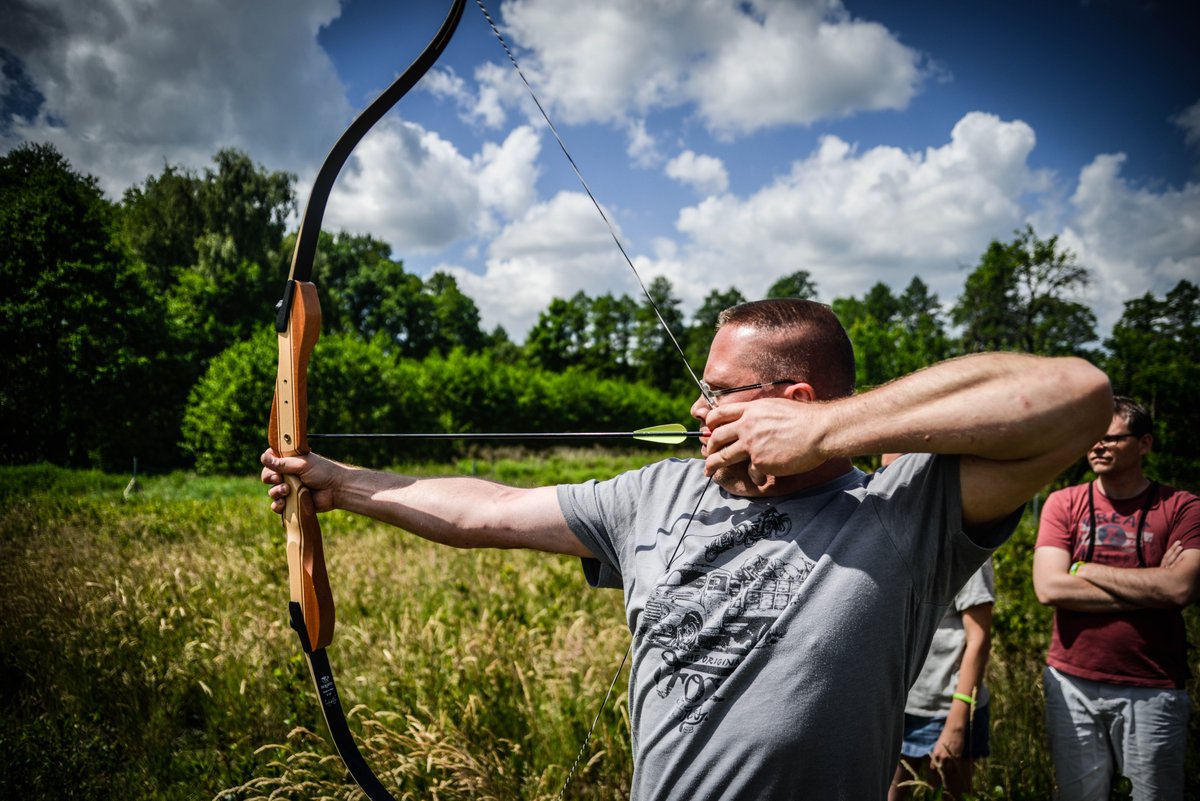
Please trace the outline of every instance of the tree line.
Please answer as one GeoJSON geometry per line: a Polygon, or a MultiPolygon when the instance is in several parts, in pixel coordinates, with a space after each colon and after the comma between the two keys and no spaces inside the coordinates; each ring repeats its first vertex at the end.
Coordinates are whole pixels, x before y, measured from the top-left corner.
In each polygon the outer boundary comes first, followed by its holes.
{"type": "MultiPolygon", "coordinates": [[[[245,471],[262,444],[274,373],[273,308],[283,285],[295,236],[285,225],[296,208],[295,176],[266,170],[237,150],[220,150],[202,172],[168,165],[112,202],[51,145],[25,144],[0,157],[0,337],[4,343],[0,397],[0,462],[48,462],[126,471],[137,457],[145,470],[193,467],[207,471],[245,471]]],[[[406,271],[385,243],[368,235],[322,233],[314,269],[323,307],[323,337],[312,363],[312,430],[395,431],[599,430],[684,420],[695,391],[657,317],[660,313],[698,374],[720,310],[747,299],[735,286],[712,290],[689,318],[665,277],[651,280],[648,299],[608,294],[553,299],[519,346],[500,328],[483,331],[477,306],[445,272],[422,278],[406,271]]],[[[1184,279],[1162,298],[1149,294],[1126,300],[1123,316],[1098,348],[1095,314],[1080,300],[1090,274],[1053,236],[1043,240],[1030,226],[989,244],[954,303],[944,304],[918,276],[899,292],[881,281],[858,295],[830,301],[854,342],[860,388],[874,386],[950,356],[991,349],[1086,357],[1108,372],[1116,390],[1146,402],[1160,423],[1153,465],[1161,479],[1194,487],[1200,455],[1189,399],[1200,387],[1200,289],[1184,279]]],[[[767,296],[819,298],[813,274],[802,269],[781,275],[767,296]]],[[[348,457],[379,462],[400,458],[394,447],[361,442],[343,449],[348,457]]],[[[405,454],[446,455],[445,447],[426,445],[405,454]]]]}

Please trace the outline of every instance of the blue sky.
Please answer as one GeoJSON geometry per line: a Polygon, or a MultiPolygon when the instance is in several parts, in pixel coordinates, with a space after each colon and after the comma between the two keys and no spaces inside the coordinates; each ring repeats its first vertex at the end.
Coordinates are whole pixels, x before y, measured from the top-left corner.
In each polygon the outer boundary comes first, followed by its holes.
{"type": "MultiPolygon", "coordinates": [[[[1197,14],[1186,3],[1115,0],[1080,2],[686,1],[491,0],[488,4],[643,276],[665,275],[688,311],[712,290],[733,287],[757,297],[777,278],[801,268],[812,272],[823,300],[864,292],[879,280],[899,291],[917,274],[948,304],[989,242],[1031,223],[1041,237],[1057,235],[1094,277],[1079,299],[1096,308],[1102,335],[1120,315],[1122,301],[1149,291],[1162,295],[1182,279],[1200,280],[1200,65],[1197,14]]],[[[286,0],[189,2],[96,0],[81,14],[64,1],[8,0],[1,45],[0,150],[27,141],[53,141],[80,171],[95,174],[112,197],[170,163],[203,169],[219,147],[240,147],[266,168],[294,171],[302,200],[322,156],[354,113],[416,55],[444,13],[444,4],[367,0],[286,0]]],[[[637,292],[636,283],[473,3],[438,68],[359,147],[334,190],[325,225],[384,238],[412,272],[450,271],[479,305],[486,326],[501,325],[518,341],[554,295],[637,292]]]]}

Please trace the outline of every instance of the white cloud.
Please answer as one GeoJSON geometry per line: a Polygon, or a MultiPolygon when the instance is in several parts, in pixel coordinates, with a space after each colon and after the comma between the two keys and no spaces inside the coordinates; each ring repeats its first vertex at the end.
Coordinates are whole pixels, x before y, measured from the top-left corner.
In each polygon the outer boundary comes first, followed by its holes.
{"type": "Polygon", "coordinates": [[[656,139],[647,129],[645,120],[638,118],[630,121],[626,127],[628,141],[626,152],[636,166],[647,168],[659,163],[662,157],[659,151],[656,139]]]}
{"type": "Polygon", "coordinates": [[[686,150],[666,164],[665,173],[668,177],[690,186],[702,194],[720,194],[728,188],[728,174],[722,161],[714,157],[695,153],[691,150],[686,150]]]}
{"type": "Polygon", "coordinates": [[[455,276],[461,288],[479,304],[485,329],[500,324],[518,341],[554,297],[569,297],[580,291],[594,296],[610,291],[620,294],[637,291],[633,277],[614,244],[610,233],[586,195],[576,192],[561,192],[549,200],[531,207],[524,216],[508,225],[492,242],[483,274],[455,266],[440,267],[455,276]]]}
{"type": "Polygon", "coordinates": [[[368,134],[352,154],[331,195],[325,226],[370,234],[389,242],[400,256],[433,251],[465,239],[493,234],[498,226],[525,213],[535,200],[534,184],[538,173],[536,162],[540,149],[536,134],[526,126],[514,129],[502,144],[485,144],[477,156],[467,159],[446,139],[415,124],[384,119],[368,134]]]}
{"type": "Polygon", "coordinates": [[[1187,145],[1194,147],[1200,146],[1200,101],[1198,101],[1171,120],[1183,129],[1187,145]]]}
{"type": "Polygon", "coordinates": [[[922,77],[921,58],[878,24],[851,19],[837,0],[762,0],[750,4],[727,0],[700,3],[634,0],[612,0],[600,6],[580,0],[526,0],[504,6],[505,27],[513,40],[528,51],[521,64],[555,117],[570,123],[592,122],[615,123],[662,108],[693,104],[710,130],[726,136],[778,125],[801,124],[866,110],[903,108],[915,94],[922,77]]]}
{"type": "Polygon", "coordinates": [[[499,212],[506,221],[523,215],[535,201],[535,184],[539,173],[537,162],[540,151],[540,141],[536,132],[528,126],[520,126],[509,133],[504,142],[498,145],[487,143],[479,156],[474,159],[473,165],[478,170],[480,196],[486,207],[499,212]]]}
{"type": "Polygon", "coordinates": [[[272,169],[303,171],[320,157],[351,115],[340,82],[327,54],[316,44],[316,32],[339,14],[338,0],[265,0],[253,3],[225,0],[201,4],[115,0],[92,0],[86,8],[26,0],[9,0],[0,44],[15,54],[46,101],[33,121],[14,120],[9,136],[0,144],[5,150],[23,140],[53,143],[77,168],[96,175],[111,195],[161,170],[164,160],[196,168],[210,164],[212,155],[223,146],[243,149],[272,169]]]}
{"type": "Polygon", "coordinates": [[[1122,154],[1098,156],[1081,171],[1076,191],[1070,200],[1075,214],[1062,233],[1061,242],[1076,254],[1081,265],[1090,269],[1097,281],[1089,301],[1099,318],[1101,330],[1107,331],[1121,316],[1124,302],[1150,291],[1161,298],[1182,279],[1200,283],[1200,183],[1187,183],[1182,189],[1170,189],[1157,193],[1131,186],[1119,173],[1126,157],[1122,154]]]}
{"type": "Polygon", "coordinates": [[[862,294],[879,279],[899,290],[917,272],[946,300],[958,294],[964,276],[961,267],[975,263],[990,238],[1007,238],[1025,219],[1021,196],[1039,184],[1026,162],[1035,144],[1034,131],[1021,121],[1005,122],[991,115],[971,113],[954,126],[949,143],[923,152],[905,152],[893,147],[877,147],[859,154],[853,146],[835,137],[825,137],[810,157],[795,163],[789,173],[744,199],[727,193],[681,210],[676,226],[685,239],[678,253],[649,267],[678,277],[680,296],[693,308],[710,288],[736,285],[749,297],[761,296],[779,276],[804,268],[813,274],[823,298],[862,294]]]}

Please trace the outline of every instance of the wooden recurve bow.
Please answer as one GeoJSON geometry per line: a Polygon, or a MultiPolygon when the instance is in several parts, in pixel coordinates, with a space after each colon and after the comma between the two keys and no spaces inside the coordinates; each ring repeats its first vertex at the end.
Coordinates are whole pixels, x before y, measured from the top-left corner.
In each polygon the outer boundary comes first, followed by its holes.
{"type": "MultiPolygon", "coordinates": [[[[302,219],[288,277],[275,322],[278,338],[278,367],[268,437],[272,449],[282,457],[307,454],[307,368],[320,332],[321,312],[316,287],[311,281],[314,259],[322,218],[333,184],[350,153],[366,132],[431,68],[448,44],[461,18],[465,0],[455,0],[439,31],[413,63],[349,125],[326,157],[318,173],[302,219]]],[[[298,634],[334,745],[354,780],[372,801],[395,801],[364,760],[349,731],[326,651],[333,638],[334,605],[323,553],[321,531],[310,490],[294,476],[285,477],[289,487],[283,519],[286,532],[290,595],[289,611],[291,626],[298,634]]]]}

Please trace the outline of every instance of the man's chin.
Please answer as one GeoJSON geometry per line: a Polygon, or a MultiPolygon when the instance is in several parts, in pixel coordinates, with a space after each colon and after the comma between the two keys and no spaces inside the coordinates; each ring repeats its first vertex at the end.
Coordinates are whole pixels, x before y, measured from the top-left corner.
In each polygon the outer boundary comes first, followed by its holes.
{"type": "Polygon", "coordinates": [[[773,481],[768,476],[768,485],[759,487],[750,477],[747,463],[743,462],[719,468],[714,473],[712,479],[715,483],[727,492],[740,497],[763,497],[773,481]]]}

